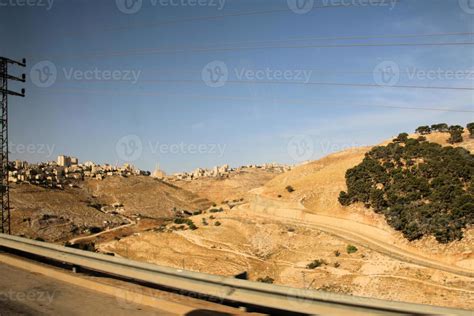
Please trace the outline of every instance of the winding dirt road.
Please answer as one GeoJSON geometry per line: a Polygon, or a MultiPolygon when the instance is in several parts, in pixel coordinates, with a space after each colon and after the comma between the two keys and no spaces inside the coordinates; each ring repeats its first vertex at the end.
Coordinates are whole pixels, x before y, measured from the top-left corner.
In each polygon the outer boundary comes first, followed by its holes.
{"type": "Polygon", "coordinates": [[[409,246],[397,243],[394,237],[388,232],[373,226],[349,220],[329,216],[310,213],[304,206],[299,203],[286,202],[269,198],[258,194],[255,194],[253,199],[248,204],[242,205],[236,208],[238,211],[247,212],[251,215],[271,219],[279,219],[286,222],[317,229],[336,236],[348,241],[364,246],[370,249],[384,254],[395,259],[425,267],[436,269],[462,276],[474,278],[474,269],[468,269],[452,265],[446,262],[424,256],[418,253],[409,246]]]}

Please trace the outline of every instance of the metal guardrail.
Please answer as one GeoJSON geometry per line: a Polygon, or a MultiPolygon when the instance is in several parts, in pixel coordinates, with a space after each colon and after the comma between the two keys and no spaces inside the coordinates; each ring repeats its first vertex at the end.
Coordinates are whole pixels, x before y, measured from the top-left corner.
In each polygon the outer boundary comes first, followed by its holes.
{"type": "Polygon", "coordinates": [[[0,234],[0,246],[5,248],[19,251],[108,274],[145,282],[177,290],[181,290],[215,298],[263,307],[307,314],[336,315],[408,315],[473,315],[472,311],[444,308],[425,305],[404,303],[329,293],[317,291],[285,287],[207,274],[188,271],[139,262],[65,247],[4,234],[0,234]]]}

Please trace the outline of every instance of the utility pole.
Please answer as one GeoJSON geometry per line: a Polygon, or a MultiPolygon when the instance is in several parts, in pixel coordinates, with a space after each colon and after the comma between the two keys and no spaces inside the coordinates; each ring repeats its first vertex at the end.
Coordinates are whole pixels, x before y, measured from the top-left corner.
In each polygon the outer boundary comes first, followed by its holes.
{"type": "Polygon", "coordinates": [[[1,95],[0,132],[0,174],[1,222],[0,233],[11,234],[10,206],[9,195],[9,187],[8,174],[9,170],[8,145],[8,95],[23,97],[25,96],[25,89],[21,89],[20,93],[8,90],[8,80],[18,81],[24,83],[26,80],[26,75],[24,74],[20,77],[13,76],[8,74],[8,65],[16,65],[22,67],[26,67],[26,60],[24,59],[20,62],[3,57],[0,57],[0,91],[1,95]]]}

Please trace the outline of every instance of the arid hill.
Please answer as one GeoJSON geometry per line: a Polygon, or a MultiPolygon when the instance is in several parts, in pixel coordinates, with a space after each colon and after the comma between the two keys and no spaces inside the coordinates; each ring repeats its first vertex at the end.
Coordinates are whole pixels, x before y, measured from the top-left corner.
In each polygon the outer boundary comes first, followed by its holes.
{"type": "Polygon", "coordinates": [[[128,217],[136,214],[147,217],[156,218],[170,217],[174,216],[174,210],[193,210],[204,209],[210,206],[210,202],[188,191],[148,177],[136,176],[125,178],[117,176],[112,176],[101,181],[92,179],[77,182],[75,187],[66,187],[64,190],[45,188],[28,184],[15,184],[11,186],[12,230],[15,235],[24,235],[33,239],[39,238],[47,241],[58,242],[63,242],[77,236],[90,234],[92,230],[112,228],[129,222],[128,217]],[[118,212],[114,212],[116,207],[118,212]]]}
{"type": "Polygon", "coordinates": [[[174,216],[173,210],[186,210],[190,211],[201,210],[209,207],[211,202],[189,191],[168,183],[149,177],[139,176],[125,178],[123,177],[108,177],[101,181],[89,179],[83,182],[83,189],[93,196],[101,200],[104,204],[111,205],[116,203],[124,205],[125,215],[139,214],[144,216],[156,218],[174,216]]]}
{"type": "MultiPolygon", "coordinates": [[[[392,229],[381,214],[376,214],[372,209],[367,209],[360,203],[345,207],[338,202],[339,193],[347,189],[345,175],[347,170],[361,163],[365,155],[372,147],[364,147],[362,148],[354,148],[330,155],[322,159],[298,166],[289,172],[274,178],[265,185],[260,191],[262,195],[274,198],[280,196],[281,201],[290,201],[302,203],[308,212],[347,219],[375,226],[391,233],[399,239],[400,243],[407,243],[400,233],[392,229]],[[295,190],[290,193],[285,189],[289,185],[295,190]]],[[[464,239],[460,242],[454,242],[447,245],[442,245],[435,241],[433,237],[426,237],[412,243],[428,252],[449,255],[453,258],[469,249],[473,252],[472,239],[474,235],[474,228],[468,228],[464,239]]],[[[458,144],[452,145],[447,142],[450,134],[437,132],[425,136],[428,141],[437,143],[444,146],[462,147],[474,152],[474,139],[470,138],[468,132],[463,133],[464,141],[458,144]]],[[[420,135],[412,134],[410,138],[416,138],[420,135]]],[[[388,140],[380,145],[385,145],[392,141],[388,140]]],[[[474,262],[474,258],[468,262],[474,262]]]]}
{"type": "Polygon", "coordinates": [[[199,179],[191,181],[176,181],[171,183],[205,198],[215,203],[219,204],[225,201],[239,200],[242,198],[246,198],[248,191],[262,186],[280,173],[276,173],[270,169],[255,169],[247,168],[236,173],[232,173],[229,178],[213,178],[211,177],[199,179]]]}

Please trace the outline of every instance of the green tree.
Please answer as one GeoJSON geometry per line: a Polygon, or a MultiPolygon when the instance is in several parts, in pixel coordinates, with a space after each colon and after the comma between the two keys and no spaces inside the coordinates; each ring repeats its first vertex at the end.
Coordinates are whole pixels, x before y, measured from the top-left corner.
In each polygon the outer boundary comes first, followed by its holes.
{"type": "Polygon", "coordinates": [[[470,123],[468,123],[467,126],[467,128],[470,134],[470,138],[474,138],[474,122],[470,123]]]}
{"type": "Polygon", "coordinates": [[[409,134],[405,133],[400,133],[394,140],[394,142],[399,142],[403,143],[407,141],[408,139],[409,134]]]}
{"type": "Polygon", "coordinates": [[[463,142],[463,138],[462,133],[461,131],[457,129],[454,129],[449,131],[450,135],[448,142],[451,144],[463,142]]]}
{"type": "Polygon", "coordinates": [[[432,131],[443,132],[447,132],[448,130],[448,125],[445,123],[438,123],[440,124],[435,124],[431,125],[431,129],[432,131]]]}
{"type": "MultiPolygon", "coordinates": [[[[407,239],[414,240],[426,235],[433,235],[438,242],[445,243],[462,238],[462,229],[474,223],[474,156],[467,150],[463,148],[444,147],[438,144],[414,139],[405,139],[405,135],[401,134],[402,144],[397,140],[385,146],[378,146],[369,151],[361,163],[346,172],[347,191],[339,193],[339,202],[344,206],[359,202],[379,213],[383,214],[388,224],[397,230],[402,232],[407,239]]],[[[450,132],[454,137],[461,136],[462,127],[453,127],[450,132]]]]}
{"type": "Polygon", "coordinates": [[[423,135],[425,135],[430,134],[432,130],[431,129],[429,126],[421,126],[416,129],[416,133],[423,135]]]}

